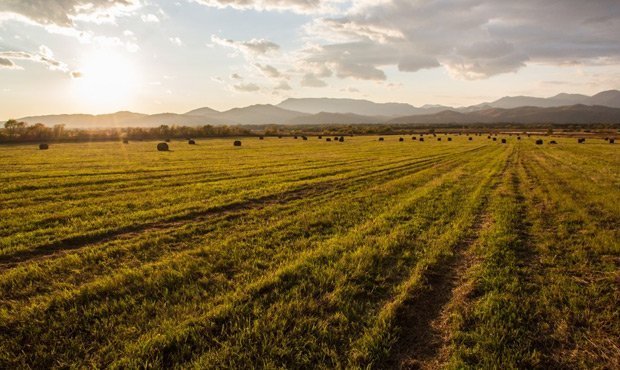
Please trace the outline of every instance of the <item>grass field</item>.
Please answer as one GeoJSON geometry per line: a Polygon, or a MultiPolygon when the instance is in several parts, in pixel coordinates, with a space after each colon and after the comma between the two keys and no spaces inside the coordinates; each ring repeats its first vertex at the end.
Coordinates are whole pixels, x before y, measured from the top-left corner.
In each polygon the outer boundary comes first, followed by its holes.
{"type": "Polygon", "coordinates": [[[45,152],[32,145],[0,146],[0,368],[99,367],[126,368],[252,368],[399,368],[620,368],[620,146],[593,139],[579,146],[574,139],[556,139],[558,145],[534,145],[535,136],[518,141],[512,135],[504,145],[481,136],[454,136],[451,142],[426,137],[425,142],[388,136],[383,143],[375,137],[346,137],[344,143],[286,138],[245,138],[237,149],[229,139],[199,140],[195,146],[173,141],[170,152],[156,152],[155,142],[54,144],[45,152]]]}

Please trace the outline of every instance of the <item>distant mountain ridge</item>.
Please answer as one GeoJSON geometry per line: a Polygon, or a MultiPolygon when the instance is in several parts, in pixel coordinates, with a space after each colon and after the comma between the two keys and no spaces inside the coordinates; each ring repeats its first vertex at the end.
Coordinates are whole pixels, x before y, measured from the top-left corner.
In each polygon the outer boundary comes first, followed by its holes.
{"type": "Polygon", "coordinates": [[[472,106],[455,108],[439,105],[427,105],[417,107],[404,103],[377,103],[366,100],[322,98],[289,98],[276,105],[262,104],[232,109],[221,112],[208,107],[198,108],[182,114],[172,113],[161,113],[151,115],[125,111],[100,115],[78,114],[33,116],[18,119],[31,124],[40,123],[50,126],[63,123],[68,127],[150,127],[162,125],[214,125],[237,124],[247,125],[256,124],[305,124],[406,123],[475,123],[508,122],[529,123],[533,122],[560,123],[617,123],[615,109],[620,109],[620,90],[607,90],[592,96],[562,93],[548,98],[521,96],[504,97],[497,100],[472,106]]]}

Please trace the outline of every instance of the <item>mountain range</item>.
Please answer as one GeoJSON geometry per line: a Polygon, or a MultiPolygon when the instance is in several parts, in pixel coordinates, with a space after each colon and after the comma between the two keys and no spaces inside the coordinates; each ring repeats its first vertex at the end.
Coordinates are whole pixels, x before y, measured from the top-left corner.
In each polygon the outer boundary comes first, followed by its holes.
{"type": "Polygon", "coordinates": [[[253,105],[221,112],[207,107],[198,108],[182,114],[175,113],[145,114],[124,111],[115,113],[99,115],[78,114],[50,115],[25,117],[18,119],[31,124],[42,123],[48,126],[64,124],[68,127],[150,127],[162,125],[176,125],[271,124],[339,124],[404,123],[420,124],[515,123],[620,123],[620,90],[609,90],[590,96],[578,94],[560,94],[547,98],[520,96],[504,97],[495,101],[459,108],[437,105],[428,105],[417,107],[404,103],[377,103],[366,100],[326,98],[289,98],[276,105],[253,105]]]}

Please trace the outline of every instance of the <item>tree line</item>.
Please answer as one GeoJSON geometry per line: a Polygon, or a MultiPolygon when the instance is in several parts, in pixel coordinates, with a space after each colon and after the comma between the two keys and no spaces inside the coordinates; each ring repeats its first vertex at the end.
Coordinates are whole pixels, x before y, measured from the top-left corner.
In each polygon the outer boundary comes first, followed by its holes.
{"type": "Polygon", "coordinates": [[[591,124],[587,125],[567,124],[509,124],[505,123],[489,124],[470,124],[466,125],[446,124],[337,124],[305,125],[209,125],[197,126],[163,125],[155,127],[97,128],[88,129],[80,128],[67,128],[64,124],[59,124],[49,127],[41,123],[31,124],[10,119],[0,126],[0,143],[24,142],[63,141],[88,141],[131,140],[154,140],[221,137],[268,136],[315,135],[403,135],[421,133],[450,132],[483,132],[509,130],[514,131],[541,131],[548,134],[557,131],[581,131],[588,132],[592,130],[615,131],[620,130],[620,124],[591,124]]]}

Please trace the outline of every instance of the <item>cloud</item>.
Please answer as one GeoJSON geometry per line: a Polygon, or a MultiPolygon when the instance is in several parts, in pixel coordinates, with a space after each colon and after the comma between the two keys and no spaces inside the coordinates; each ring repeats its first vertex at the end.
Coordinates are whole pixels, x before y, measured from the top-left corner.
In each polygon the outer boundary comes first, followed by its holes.
{"type": "Polygon", "coordinates": [[[14,63],[15,60],[24,60],[42,64],[50,70],[54,71],[69,72],[68,66],[64,63],[55,59],[52,52],[47,46],[41,45],[38,53],[33,53],[21,51],[4,51],[0,52],[0,58],[4,60],[3,64],[5,68],[18,69],[22,68],[14,63]]]}
{"type": "Polygon", "coordinates": [[[70,71],[70,76],[75,79],[77,79],[83,77],[83,74],[81,72],[77,71],[72,71],[71,73],[70,71]]]}
{"type": "Polygon", "coordinates": [[[183,41],[178,37],[170,37],[169,40],[172,43],[178,46],[182,46],[183,45],[183,41]]]}
{"type": "Polygon", "coordinates": [[[0,2],[0,15],[10,15],[43,25],[54,25],[62,27],[73,27],[74,21],[79,20],[97,22],[113,21],[116,16],[122,15],[135,9],[140,5],[139,0],[10,0],[0,2]]]}
{"type": "Polygon", "coordinates": [[[303,14],[316,13],[325,13],[338,11],[336,5],[341,1],[335,0],[195,0],[193,1],[211,7],[224,8],[228,7],[241,10],[246,10],[269,11],[273,10],[280,11],[290,11],[303,14]]]}
{"type": "Polygon", "coordinates": [[[320,79],[315,75],[311,73],[306,73],[301,80],[301,86],[308,87],[326,87],[327,85],[324,81],[320,79]]]}
{"type": "Polygon", "coordinates": [[[280,81],[274,88],[274,90],[280,90],[285,91],[292,90],[292,87],[285,81],[280,81]]]}
{"type": "Polygon", "coordinates": [[[243,83],[239,84],[233,85],[233,88],[238,91],[243,92],[252,92],[259,91],[260,87],[257,85],[253,83],[248,83],[246,84],[243,83]]]}
{"type": "Polygon", "coordinates": [[[7,58],[0,57],[0,69],[18,69],[19,67],[11,60],[7,58]]]}
{"type": "Polygon", "coordinates": [[[355,2],[343,16],[314,19],[303,28],[307,36],[315,45],[304,49],[300,61],[314,67],[318,65],[330,69],[337,77],[378,80],[385,79],[384,68],[394,66],[401,71],[414,72],[422,69],[443,67],[456,78],[482,79],[505,73],[516,72],[528,63],[543,63],[562,66],[568,62],[595,66],[603,62],[617,64],[620,59],[620,43],[616,42],[620,30],[620,3],[616,0],[602,0],[594,2],[571,0],[541,2],[536,0],[524,0],[516,2],[481,0],[463,0],[455,3],[439,0],[418,1],[396,0],[368,0],[355,2]]]}
{"type": "Polygon", "coordinates": [[[282,74],[274,67],[270,65],[262,65],[258,63],[254,64],[266,77],[273,78],[278,78],[282,77],[282,74]]]}
{"type": "Polygon", "coordinates": [[[158,17],[156,15],[152,14],[146,14],[141,16],[141,20],[146,23],[159,23],[160,21],[158,17]]]}
{"type": "Polygon", "coordinates": [[[256,56],[266,54],[270,52],[279,50],[280,46],[277,44],[267,40],[263,39],[254,39],[247,41],[236,41],[228,39],[225,39],[212,35],[210,40],[215,44],[231,48],[244,54],[248,56],[256,56]]]}
{"type": "Polygon", "coordinates": [[[236,73],[234,73],[230,75],[231,80],[232,79],[239,80],[243,80],[243,77],[236,73]]]}

